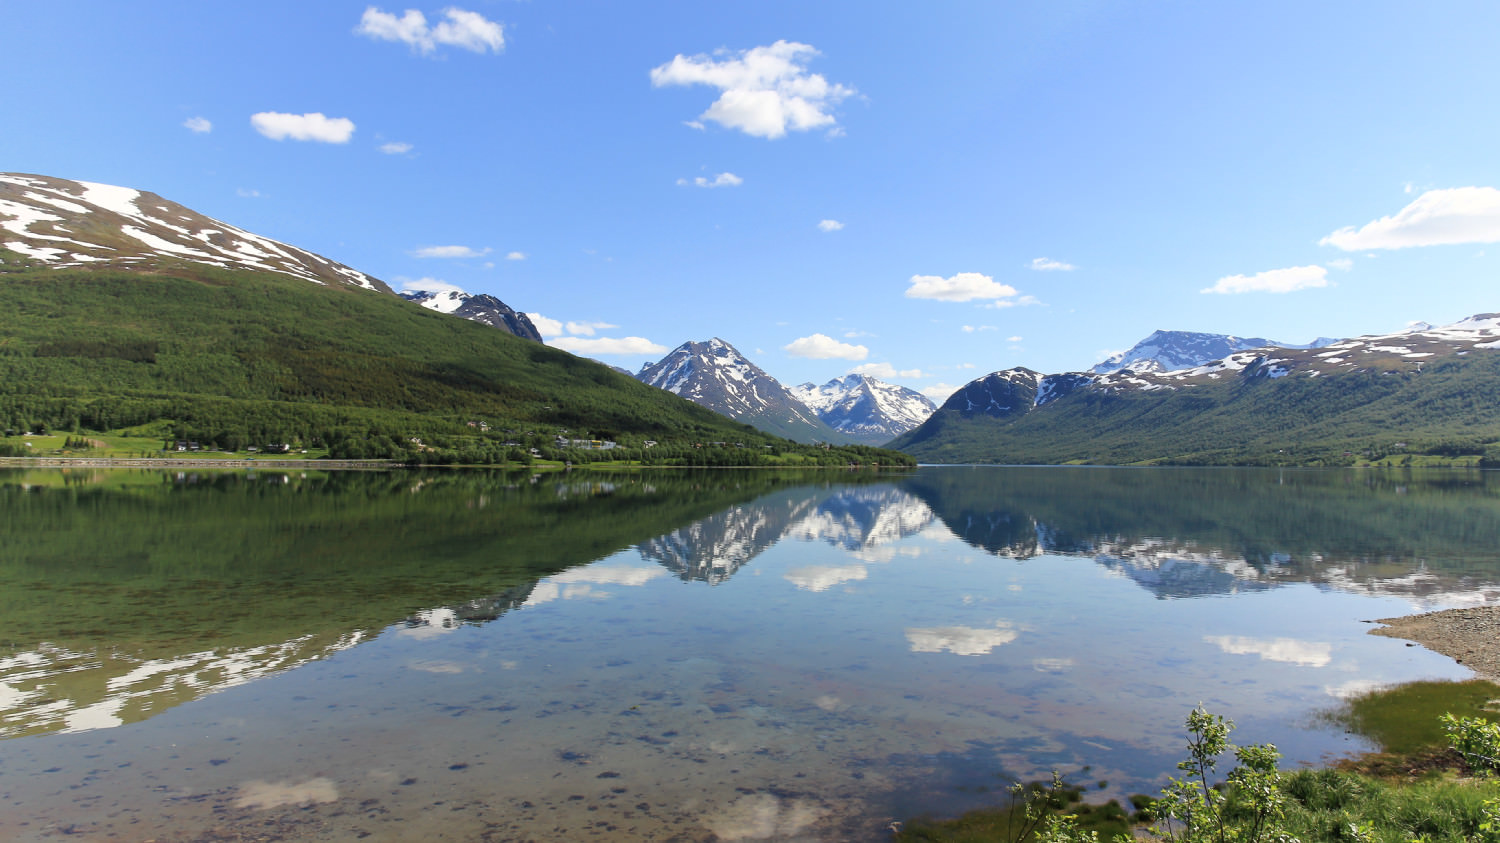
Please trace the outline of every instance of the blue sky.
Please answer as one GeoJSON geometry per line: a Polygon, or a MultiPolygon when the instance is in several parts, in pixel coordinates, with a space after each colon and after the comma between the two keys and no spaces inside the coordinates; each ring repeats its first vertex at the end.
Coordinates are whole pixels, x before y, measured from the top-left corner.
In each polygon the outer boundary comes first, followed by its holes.
{"type": "Polygon", "coordinates": [[[1290,341],[1397,330],[1413,319],[1441,323],[1500,308],[1500,94],[1500,3],[1141,3],[650,3],[463,0],[459,6],[350,3],[124,3],[110,2],[8,3],[0,70],[8,81],[0,169],[149,189],[213,217],[320,253],[401,286],[440,283],[494,296],[545,319],[553,343],[631,370],[685,341],[724,337],[784,383],[822,382],[858,367],[939,397],[975,376],[1021,364],[1047,373],[1083,369],[1160,328],[1228,333],[1290,341]]]}

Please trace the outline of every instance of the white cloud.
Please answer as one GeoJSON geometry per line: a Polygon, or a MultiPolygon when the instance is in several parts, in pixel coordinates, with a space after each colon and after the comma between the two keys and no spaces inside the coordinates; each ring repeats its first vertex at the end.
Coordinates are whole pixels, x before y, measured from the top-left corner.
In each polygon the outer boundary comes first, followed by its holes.
{"type": "Polygon", "coordinates": [[[1037,257],[1029,264],[1029,268],[1036,271],[1073,271],[1077,267],[1071,264],[1044,257],[1037,257]]]}
{"type": "Polygon", "coordinates": [[[1018,335],[1007,337],[1007,342],[1014,343],[1018,343],[1022,342],[1024,338],[1018,335]]]}
{"type": "Polygon", "coordinates": [[[588,583],[606,585],[641,586],[657,578],[667,575],[667,571],[659,567],[650,568],[629,566],[591,566],[568,571],[548,577],[549,581],[561,583],[588,583]]]}
{"type": "Polygon", "coordinates": [[[321,113],[294,114],[275,112],[261,112],[252,115],[251,122],[256,131],[268,138],[279,141],[288,139],[338,144],[348,143],[355,130],[355,124],[347,118],[329,118],[321,113]]]}
{"type": "Polygon", "coordinates": [[[1352,259],[1346,258],[1340,258],[1332,260],[1326,262],[1329,267],[1343,271],[1348,271],[1352,269],[1354,263],[1352,259]]]}
{"type": "Polygon", "coordinates": [[[865,375],[879,379],[908,378],[921,378],[930,376],[919,369],[898,370],[891,364],[886,362],[862,364],[852,368],[849,373],[865,375]]]}
{"type": "Polygon", "coordinates": [[[1375,220],[1356,230],[1353,226],[1341,229],[1323,238],[1319,245],[1332,245],[1346,251],[1373,249],[1394,249],[1421,246],[1500,242],[1500,191],[1494,187],[1470,187],[1430,190],[1422,194],[1395,215],[1375,220]]]}
{"type": "Polygon", "coordinates": [[[878,336],[870,331],[856,330],[851,330],[844,332],[843,337],[847,339],[851,339],[873,337],[878,336]]]}
{"type": "Polygon", "coordinates": [[[482,257],[490,253],[493,249],[486,247],[480,251],[471,247],[462,245],[445,245],[424,247],[413,250],[410,254],[415,257],[422,258],[473,258],[482,257]]]}
{"type": "Polygon", "coordinates": [[[931,400],[940,405],[960,389],[962,387],[944,383],[940,383],[920,389],[919,391],[931,400]]]}
{"type": "Polygon", "coordinates": [[[841,230],[845,227],[843,222],[831,219],[824,219],[819,222],[817,227],[822,231],[827,232],[832,232],[841,230]]]}
{"type": "Polygon", "coordinates": [[[847,582],[867,579],[868,571],[863,565],[847,565],[843,566],[806,566],[788,570],[782,577],[800,589],[818,592],[824,591],[834,586],[847,582]]]}
{"type": "Polygon", "coordinates": [[[536,584],[523,605],[528,607],[535,606],[560,599],[566,600],[581,599],[605,599],[611,596],[609,592],[596,591],[591,583],[579,583],[559,585],[547,579],[536,584]]]}
{"type": "Polygon", "coordinates": [[[964,325],[960,328],[964,332],[969,333],[991,331],[995,331],[999,329],[996,326],[984,325],[979,326],[964,325]]]}
{"type": "Polygon", "coordinates": [[[1063,673],[1075,666],[1075,660],[1071,658],[1038,658],[1033,660],[1033,669],[1039,672],[1050,673],[1063,673]]]}
{"type": "Polygon", "coordinates": [[[565,326],[568,333],[573,335],[594,336],[597,331],[612,329],[620,326],[604,322],[584,322],[568,321],[565,326]]]}
{"type": "Polygon", "coordinates": [[[377,40],[396,41],[408,44],[413,50],[424,54],[430,54],[440,45],[449,45],[479,53],[490,51],[498,53],[504,49],[503,24],[488,20],[478,13],[450,7],[442,11],[446,20],[429,27],[426,17],[418,10],[409,9],[399,18],[370,5],[365,11],[355,32],[377,40]]]}
{"type": "Polygon", "coordinates": [[[1031,295],[1024,295],[1012,300],[1008,299],[994,301],[982,306],[992,309],[1004,309],[1014,307],[1023,307],[1041,304],[1040,300],[1031,295]]]}
{"type": "Polygon", "coordinates": [[[743,179],[730,172],[722,172],[712,179],[700,176],[693,179],[679,178],[676,183],[680,186],[696,185],[701,188],[715,188],[729,186],[738,186],[743,183],[743,179]]]}
{"type": "Polygon", "coordinates": [[[640,337],[606,338],[585,338],[568,336],[547,340],[548,345],[577,354],[585,356],[638,355],[665,353],[668,348],[640,337]]]}
{"type": "Polygon", "coordinates": [[[424,277],[416,280],[405,280],[401,287],[402,292],[428,291],[433,292],[451,292],[466,293],[463,289],[455,285],[430,277],[424,277]]]}
{"type": "Polygon", "coordinates": [[[198,116],[186,119],[182,125],[194,133],[208,133],[212,131],[212,123],[208,119],[198,116]]]}
{"type": "Polygon", "coordinates": [[[1332,644],[1323,642],[1308,642],[1290,638],[1260,639],[1243,636],[1204,636],[1203,641],[1216,645],[1227,654],[1257,655],[1263,660],[1288,663],[1310,667],[1324,667],[1332,661],[1332,644]]]}
{"type": "Polygon", "coordinates": [[[862,345],[855,345],[840,342],[821,333],[816,333],[807,337],[800,338],[785,346],[784,350],[797,357],[812,359],[835,359],[862,360],[868,356],[868,348],[862,345]]]}
{"type": "Polygon", "coordinates": [[[531,312],[525,314],[537,329],[540,335],[544,337],[555,337],[563,335],[564,329],[562,321],[546,317],[539,313],[531,312]]]}
{"type": "Polygon", "coordinates": [[[705,125],[701,121],[694,120],[690,121],[684,121],[683,125],[696,130],[702,131],[706,129],[705,125]]]}
{"type": "Polygon", "coordinates": [[[1373,691],[1386,687],[1386,683],[1371,679],[1353,679],[1336,686],[1324,686],[1325,693],[1338,699],[1346,700],[1366,695],[1373,691]]]}
{"type": "Polygon", "coordinates": [[[408,153],[413,149],[413,145],[405,142],[389,142],[379,146],[379,151],[386,154],[393,155],[399,155],[408,153]]]}
{"type": "Polygon", "coordinates": [[[910,285],[905,294],[909,298],[931,299],[954,302],[965,302],[978,299],[1003,299],[1017,295],[1018,290],[1008,285],[996,282],[991,277],[978,273],[957,273],[949,278],[915,275],[910,280],[910,285]]]}
{"type": "Polygon", "coordinates": [[[256,189],[238,188],[236,191],[236,195],[243,198],[259,198],[263,195],[256,189]]]}
{"type": "Polygon", "coordinates": [[[672,61],[650,70],[653,87],[702,84],[719,89],[720,96],[697,120],[709,120],[756,137],[780,138],[790,131],[802,131],[835,126],[836,118],[829,112],[840,102],[857,91],[841,84],[831,84],[820,74],[809,74],[805,65],[820,53],[811,45],[781,40],[772,44],[738,52],[720,49],[712,56],[702,54],[690,57],[679,54],[672,61]]]}
{"type": "Polygon", "coordinates": [[[518,251],[511,251],[506,256],[506,260],[513,261],[521,261],[526,260],[527,256],[525,253],[518,251]]]}
{"type": "Polygon", "coordinates": [[[1265,271],[1252,276],[1239,275],[1229,276],[1219,279],[1214,286],[1202,289],[1200,293],[1227,294],[1238,294],[1254,292],[1287,293],[1303,289],[1324,287],[1328,285],[1326,268],[1313,265],[1265,271]]]}
{"type": "Polygon", "coordinates": [[[911,651],[921,653],[935,653],[945,651],[958,655],[969,656],[988,655],[994,648],[1010,643],[1018,637],[1018,633],[1006,621],[999,621],[994,628],[979,628],[958,626],[929,628],[907,628],[905,632],[911,651]]]}

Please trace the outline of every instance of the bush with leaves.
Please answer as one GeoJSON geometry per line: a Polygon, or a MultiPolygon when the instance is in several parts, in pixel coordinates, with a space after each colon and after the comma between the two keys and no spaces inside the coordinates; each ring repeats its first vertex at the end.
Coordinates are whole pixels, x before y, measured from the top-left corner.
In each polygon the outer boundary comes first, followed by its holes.
{"type": "MultiPolygon", "coordinates": [[[[1157,833],[1173,843],[1297,843],[1297,839],[1284,828],[1285,802],[1278,765],[1280,753],[1272,743],[1237,747],[1228,742],[1233,722],[1196,707],[1187,718],[1189,758],[1177,765],[1186,776],[1172,779],[1151,809],[1162,820],[1157,833]],[[1229,772],[1225,786],[1217,786],[1212,777],[1220,757],[1231,750],[1239,763],[1229,772]]],[[[1036,839],[1042,843],[1098,843],[1097,834],[1078,829],[1070,816],[1050,816],[1036,839]]],[[[1372,831],[1352,823],[1343,837],[1353,843],[1373,841],[1372,831]]],[[[1119,836],[1116,841],[1129,841],[1129,837],[1119,836]]]]}
{"type": "Polygon", "coordinates": [[[1480,717],[1456,717],[1449,712],[1438,718],[1452,748],[1458,752],[1476,775],[1487,776],[1500,772],[1500,724],[1480,717]]]}

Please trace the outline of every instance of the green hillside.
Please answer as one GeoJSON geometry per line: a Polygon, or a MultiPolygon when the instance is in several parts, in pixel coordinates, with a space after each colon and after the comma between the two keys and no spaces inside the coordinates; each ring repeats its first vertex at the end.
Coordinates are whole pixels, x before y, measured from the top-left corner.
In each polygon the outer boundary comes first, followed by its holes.
{"type": "Polygon", "coordinates": [[[1001,418],[946,405],[923,425],[888,444],[929,463],[1059,464],[1345,465],[1368,460],[1420,461],[1429,456],[1465,462],[1500,462],[1500,353],[1477,352],[1432,359],[1419,370],[1396,370],[1378,367],[1319,377],[1256,377],[1253,373],[1171,389],[1144,390],[1083,388],[1024,412],[1001,418]]]}
{"type": "Polygon", "coordinates": [[[28,269],[24,258],[0,249],[0,313],[0,425],[11,431],[135,431],[232,450],[249,444],[280,443],[327,448],[332,456],[397,458],[431,462],[487,462],[525,458],[532,447],[569,460],[643,458],[653,462],[711,464],[898,462],[901,456],[871,449],[815,449],[772,437],[588,360],[486,326],[427,310],[380,292],[345,286],[326,286],[271,272],[219,270],[197,264],[166,262],[153,272],[28,269]],[[557,437],[618,441],[620,447],[606,452],[557,447],[557,437]]]}

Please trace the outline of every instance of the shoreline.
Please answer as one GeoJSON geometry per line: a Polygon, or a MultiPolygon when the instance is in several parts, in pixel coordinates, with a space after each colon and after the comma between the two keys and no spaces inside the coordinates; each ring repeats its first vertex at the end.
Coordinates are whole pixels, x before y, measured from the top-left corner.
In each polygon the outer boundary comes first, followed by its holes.
{"type": "Polygon", "coordinates": [[[1471,606],[1372,621],[1385,626],[1369,630],[1370,634],[1407,640],[1453,659],[1459,664],[1473,671],[1477,678],[1500,684],[1500,605],[1471,606]]]}
{"type": "Polygon", "coordinates": [[[226,459],[216,458],[86,458],[49,457],[0,457],[0,467],[65,467],[98,468],[135,467],[148,468],[253,468],[260,466],[272,468],[373,469],[406,468],[406,464],[384,460],[351,460],[252,458],[226,459]]]}

